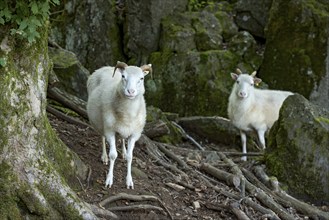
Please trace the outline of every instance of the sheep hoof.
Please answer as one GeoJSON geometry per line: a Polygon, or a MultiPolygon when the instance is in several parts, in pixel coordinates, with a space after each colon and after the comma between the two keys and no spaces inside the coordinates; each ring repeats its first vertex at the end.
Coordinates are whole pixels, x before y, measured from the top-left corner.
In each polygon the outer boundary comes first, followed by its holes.
{"type": "Polygon", "coordinates": [[[111,187],[113,183],[113,178],[111,176],[107,176],[105,184],[105,188],[108,188],[106,187],[110,188],[111,188],[111,187]]]}
{"type": "Polygon", "coordinates": [[[107,165],[108,163],[108,159],[107,155],[105,156],[102,155],[101,160],[103,163],[103,164],[107,165]]]}
{"type": "Polygon", "coordinates": [[[134,189],[134,185],[131,177],[129,177],[131,178],[127,177],[127,182],[126,180],[127,188],[127,189],[131,189],[129,188],[134,189]]]}
{"type": "Polygon", "coordinates": [[[132,185],[127,185],[127,189],[131,189],[129,188],[134,189],[133,183],[132,185]]]}

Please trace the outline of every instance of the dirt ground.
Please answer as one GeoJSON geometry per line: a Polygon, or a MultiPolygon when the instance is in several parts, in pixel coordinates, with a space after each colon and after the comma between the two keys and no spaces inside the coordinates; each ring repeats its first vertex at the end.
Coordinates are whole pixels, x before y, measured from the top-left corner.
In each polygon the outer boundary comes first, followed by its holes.
{"type": "MultiPolygon", "coordinates": [[[[80,180],[82,186],[78,191],[78,195],[88,203],[97,205],[106,198],[124,193],[135,195],[151,195],[159,198],[162,201],[151,201],[147,200],[139,201],[133,201],[129,199],[121,199],[106,205],[105,208],[128,207],[128,210],[120,211],[112,211],[121,219],[130,220],[185,219],[197,220],[234,219],[238,219],[232,210],[233,203],[251,219],[270,219],[263,214],[256,211],[221,193],[216,192],[213,188],[207,186],[199,177],[203,175],[207,178],[205,174],[196,170],[192,172],[186,172],[187,176],[182,178],[182,173],[171,171],[158,163],[155,159],[150,157],[146,147],[139,142],[135,146],[132,166],[133,170],[134,189],[126,189],[125,177],[126,175],[126,164],[121,155],[121,147],[118,147],[119,154],[114,169],[114,182],[112,188],[108,189],[104,187],[105,178],[109,168],[101,162],[101,137],[90,128],[84,128],[76,125],[70,124],[48,113],[51,124],[65,144],[78,154],[81,159],[91,168],[90,180],[80,180]],[[184,187],[178,182],[183,179],[186,184],[184,187]]],[[[187,142],[177,147],[183,150],[173,150],[176,155],[193,158],[188,152],[197,149],[187,142]]],[[[224,183],[209,177],[209,179],[212,183],[226,192],[235,194],[239,193],[237,189],[228,186],[224,183]]],[[[309,219],[302,215],[297,215],[294,210],[286,209],[298,219],[309,219]]],[[[168,158],[164,158],[169,164],[176,165],[168,158]]],[[[243,166],[247,168],[251,165],[247,163],[243,166]]],[[[195,158],[195,162],[203,158],[195,158]]]]}

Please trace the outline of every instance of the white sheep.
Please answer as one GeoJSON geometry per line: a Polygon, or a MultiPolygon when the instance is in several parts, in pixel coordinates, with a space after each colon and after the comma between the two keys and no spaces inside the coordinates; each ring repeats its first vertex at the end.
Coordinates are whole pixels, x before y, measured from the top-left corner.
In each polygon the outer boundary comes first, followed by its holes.
{"type": "MultiPolygon", "coordinates": [[[[235,127],[237,127],[240,131],[242,146],[242,153],[247,153],[246,146],[246,132],[251,131],[256,131],[261,147],[265,150],[265,132],[270,129],[279,116],[279,111],[283,102],[288,96],[293,95],[291,92],[275,90],[263,90],[254,88],[254,85],[259,84],[262,80],[256,77],[256,70],[251,75],[243,74],[238,68],[236,73],[231,73],[231,78],[236,81],[229,97],[228,110],[228,114],[229,118],[235,127]]],[[[247,156],[242,156],[241,160],[245,161],[247,160],[247,156]]]]}
{"type": "Polygon", "coordinates": [[[126,64],[118,61],[116,67],[103,67],[95,71],[89,78],[87,84],[88,94],[87,111],[90,122],[95,129],[103,136],[102,139],[103,150],[101,159],[106,165],[108,162],[108,157],[106,151],[106,147],[105,138],[110,145],[109,156],[110,161],[109,170],[104,187],[111,187],[113,183],[113,170],[115,161],[117,157],[116,143],[115,138],[116,133],[120,135],[122,139],[122,152],[123,156],[127,161],[127,173],[126,180],[127,188],[134,188],[131,172],[131,166],[133,155],[133,151],[135,143],[140,137],[144,127],[146,119],[146,106],[144,96],[145,91],[144,84],[144,78],[148,73],[152,71],[151,64],[140,66],[142,67],[130,66],[126,64]],[[124,138],[128,139],[127,151],[124,145],[124,138]],[[117,69],[122,74],[115,74],[117,69]]]}

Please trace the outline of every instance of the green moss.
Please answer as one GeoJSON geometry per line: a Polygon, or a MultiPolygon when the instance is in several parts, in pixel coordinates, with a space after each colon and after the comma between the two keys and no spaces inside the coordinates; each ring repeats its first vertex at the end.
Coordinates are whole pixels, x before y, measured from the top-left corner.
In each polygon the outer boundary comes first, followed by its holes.
{"type": "Polygon", "coordinates": [[[263,79],[266,82],[273,88],[288,90],[292,90],[301,94],[306,97],[309,97],[313,89],[318,86],[319,82],[325,75],[328,34],[328,30],[320,27],[326,27],[329,25],[328,20],[329,15],[323,4],[313,0],[308,0],[303,2],[291,1],[280,1],[274,2],[271,10],[271,14],[266,33],[267,38],[265,54],[260,75],[263,79]],[[289,80],[293,77],[293,81],[289,80]]]}
{"type": "Polygon", "coordinates": [[[168,120],[167,115],[169,113],[165,113],[163,112],[158,108],[151,106],[150,105],[147,109],[147,122],[157,121],[160,120],[164,122],[168,127],[170,131],[170,134],[168,135],[164,135],[160,137],[154,138],[156,140],[160,142],[167,143],[175,144],[183,142],[182,141],[182,135],[181,131],[168,120]]]}
{"type": "Polygon", "coordinates": [[[316,121],[320,123],[324,123],[329,124],[329,118],[321,117],[319,117],[315,119],[316,121]]]}
{"type": "Polygon", "coordinates": [[[17,183],[17,178],[12,174],[14,173],[9,165],[3,161],[0,165],[0,172],[1,176],[0,181],[0,219],[21,219],[20,211],[18,206],[17,205],[18,198],[15,189],[18,187],[14,185],[17,183]]]}

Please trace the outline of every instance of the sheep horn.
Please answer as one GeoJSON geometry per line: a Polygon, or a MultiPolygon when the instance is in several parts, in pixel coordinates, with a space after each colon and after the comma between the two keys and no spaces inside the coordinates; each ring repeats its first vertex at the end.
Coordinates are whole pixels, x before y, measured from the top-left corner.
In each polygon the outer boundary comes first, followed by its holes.
{"type": "Polygon", "coordinates": [[[112,77],[114,77],[115,73],[117,68],[121,69],[125,69],[128,65],[127,64],[123,62],[117,61],[117,63],[114,70],[112,77]]]}
{"type": "Polygon", "coordinates": [[[238,68],[237,67],[236,72],[238,75],[243,73],[242,72],[239,68],[238,68]]]}
{"type": "Polygon", "coordinates": [[[141,68],[143,72],[149,71],[151,73],[151,77],[153,80],[152,69],[152,65],[150,64],[146,65],[144,65],[139,68],[141,68]]]}
{"type": "Polygon", "coordinates": [[[253,77],[255,77],[257,72],[255,71],[250,75],[253,77]]]}

